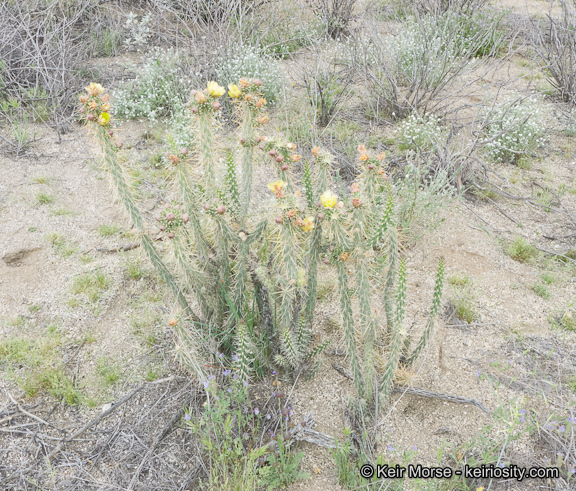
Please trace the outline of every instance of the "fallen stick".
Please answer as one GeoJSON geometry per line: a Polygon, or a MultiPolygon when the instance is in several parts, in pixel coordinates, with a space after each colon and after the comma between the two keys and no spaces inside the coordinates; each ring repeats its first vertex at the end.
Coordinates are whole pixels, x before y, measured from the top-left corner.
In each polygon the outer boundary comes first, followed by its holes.
{"type": "MultiPolygon", "coordinates": [[[[422,397],[439,399],[462,404],[470,404],[477,407],[487,414],[491,414],[491,411],[475,399],[468,399],[460,396],[456,396],[449,394],[433,392],[420,388],[401,386],[394,386],[392,390],[393,393],[399,393],[415,395],[422,397]]],[[[346,378],[353,379],[352,374],[345,368],[339,365],[333,364],[333,368],[346,378]]]]}
{"type": "Polygon", "coordinates": [[[115,248],[108,249],[102,248],[96,248],[95,250],[99,252],[110,253],[124,252],[127,251],[132,250],[141,246],[140,242],[136,243],[127,244],[127,245],[115,248]]]}

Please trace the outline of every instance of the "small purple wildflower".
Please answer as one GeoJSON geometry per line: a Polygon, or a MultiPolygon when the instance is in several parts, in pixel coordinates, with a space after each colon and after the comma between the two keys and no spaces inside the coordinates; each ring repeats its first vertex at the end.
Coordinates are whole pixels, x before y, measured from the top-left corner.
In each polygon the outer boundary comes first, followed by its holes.
{"type": "Polygon", "coordinates": [[[205,381],[204,384],[203,383],[205,389],[209,389],[208,388],[210,384],[210,382],[209,381],[205,381]]]}
{"type": "Polygon", "coordinates": [[[266,419],[270,420],[271,419],[271,415],[269,412],[266,416],[266,419]]]}
{"type": "Polygon", "coordinates": [[[565,426],[560,426],[559,428],[560,432],[564,433],[565,431],[565,426]]]}
{"type": "Polygon", "coordinates": [[[389,452],[393,452],[394,451],[394,447],[392,445],[388,445],[387,448],[387,449],[389,452]]]}
{"type": "Polygon", "coordinates": [[[569,417],[568,419],[568,423],[569,422],[573,424],[576,422],[575,418],[573,417],[569,417]]]}
{"type": "Polygon", "coordinates": [[[184,417],[185,420],[187,421],[191,420],[191,417],[189,413],[186,413],[184,417]]]}
{"type": "Polygon", "coordinates": [[[231,393],[231,388],[228,388],[227,391],[229,393],[231,393]]]}
{"type": "Polygon", "coordinates": [[[260,409],[256,408],[254,410],[254,414],[257,415],[258,415],[260,411],[258,410],[260,409]]]}
{"type": "Polygon", "coordinates": [[[414,445],[413,448],[413,450],[417,450],[418,449],[417,446],[414,445]]]}
{"type": "Polygon", "coordinates": [[[504,468],[505,466],[505,464],[504,463],[500,463],[499,466],[499,467],[504,468]]]}
{"type": "Polygon", "coordinates": [[[224,377],[225,376],[229,376],[231,374],[231,370],[229,369],[225,370],[223,372],[224,377]]]}
{"type": "Polygon", "coordinates": [[[235,373],[233,376],[233,379],[238,379],[238,374],[235,373]]]}
{"type": "Polygon", "coordinates": [[[246,381],[243,382],[244,387],[247,387],[248,386],[248,382],[246,381]]]}
{"type": "Polygon", "coordinates": [[[239,359],[238,355],[234,354],[232,357],[232,361],[235,362],[239,361],[239,359]]]}

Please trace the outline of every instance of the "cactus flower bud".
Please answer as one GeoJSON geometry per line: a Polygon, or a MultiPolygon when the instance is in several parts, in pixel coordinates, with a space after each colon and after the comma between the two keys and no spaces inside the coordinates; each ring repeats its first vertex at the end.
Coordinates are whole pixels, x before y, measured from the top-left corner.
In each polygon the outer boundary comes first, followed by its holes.
{"type": "Polygon", "coordinates": [[[89,121],[93,121],[95,119],[95,115],[93,114],[88,114],[86,118],[89,121]]]}
{"type": "Polygon", "coordinates": [[[168,233],[167,235],[169,239],[173,239],[175,236],[176,235],[172,232],[168,233]]]}
{"type": "Polygon", "coordinates": [[[332,245],[330,246],[329,247],[329,251],[333,251],[334,250],[334,246],[332,245]]]}
{"type": "Polygon", "coordinates": [[[83,107],[82,106],[79,110],[80,113],[83,114],[85,113],[86,109],[83,107]]]}
{"type": "Polygon", "coordinates": [[[282,222],[282,217],[278,216],[276,218],[275,216],[275,221],[277,224],[281,224],[282,222]]]}
{"type": "Polygon", "coordinates": [[[362,201],[360,199],[356,198],[355,197],[352,201],[352,204],[354,208],[358,208],[362,206],[362,201]]]}
{"type": "Polygon", "coordinates": [[[161,231],[165,231],[166,229],[167,228],[163,225],[162,225],[159,227],[161,231]]]}
{"type": "Polygon", "coordinates": [[[369,164],[368,167],[369,170],[372,170],[376,167],[372,164],[369,164]]]}
{"type": "Polygon", "coordinates": [[[175,214],[171,212],[169,213],[167,213],[165,217],[166,221],[171,221],[175,219],[175,214]]]}
{"type": "Polygon", "coordinates": [[[208,211],[210,209],[210,205],[206,203],[206,204],[203,205],[204,210],[208,211]]]}
{"type": "Polygon", "coordinates": [[[330,262],[328,258],[326,258],[323,260],[324,264],[328,265],[330,262]]]}
{"type": "Polygon", "coordinates": [[[223,215],[225,213],[226,209],[224,205],[219,205],[216,210],[218,214],[223,215]]]}
{"type": "Polygon", "coordinates": [[[191,111],[193,114],[197,114],[198,113],[198,109],[197,107],[193,107],[191,110],[191,111]]]}
{"type": "Polygon", "coordinates": [[[276,150],[273,149],[269,151],[269,155],[274,157],[274,156],[278,155],[277,154],[276,150]]]}
{"type": "Polygon", "coordinates": [[[218,110],[221,108],[221,104],[217,101],[216,101],[212,103],[212,106],[213,110],[217,111],[218,110]]]}
{"type": "Polygon", "coordinates": [[[123,142],[119,142],[117,145],[118,149],[122,149],[123,145],[123,142]]]}
{"type": "Polygon", "coordinates": [[[325,214],[321,212],[317,214],[317,216],[319,220],[323,220],[325,218],[325,214]]]}
{"type": "Polygon", "coordinates": [[[282,162],[284,159],[285,158],[281,155],[277,155],[275,158],[276,162],[282,162]]]}
{"type": "Polygon", "coordinates": [[[281,170],[283,171],[287,171],[289,167],[287,166],[289,165],[284,164],[281,166],[281,170]]]}
{"type": "Polygon", "coordinates": [[[262,84],[262,81],[259,79],[254,79],[253,81],[254,85],[259,86],[263,85],[262,84]]]}
{"type": "Polygon", "coordinates": [[[180,154],[185,155],[187,155],[189,152],[188,148],[187,148],[183,147],[185,148],[180,149],[180,154]]]}
{"type": "Polygon", "coordinates": [[[188,223],[189,219],[189,215],[187,214],[183,214],[181,218],[182,218],[183,223],[188,223]]]}
{"type": "Polygon", "coordinates": [[[171,318],[168,322],[169,325],[171,326],[175,326],[177,323],[177,319],[173,318],[171,318]]]}
{"type": "Polygon", "coordinates": [[[245,138],[241,138],[240,141],[240,142],[243,146],[246,142],[246,139],[245,138]]]}

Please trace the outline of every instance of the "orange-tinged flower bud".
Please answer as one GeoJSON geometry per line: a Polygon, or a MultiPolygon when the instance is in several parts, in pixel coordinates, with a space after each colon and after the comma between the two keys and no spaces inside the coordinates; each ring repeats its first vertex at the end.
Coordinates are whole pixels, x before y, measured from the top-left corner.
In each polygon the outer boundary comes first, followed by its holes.
{"type": "Polygon", "coordinates": [[[379,153],[377,157],[379,161],[383,161],[385,159],[386,155],[386,153],[384,152],[380,152],[382,153],[379,153]]]}
{"type": "Polygon", "coordinates": [[[293,162],[297,162],[301,160],[302,156],[298,154],[294,154],[290,156],[290,157],[293,162]]]}
{"type": "Polygon", "coordinates": [[[239,81],[239,83],[242,88],[246,88],[249,84],[249,80],[245,79],[246,78],[241,78],[239,81]]]}
{"type": "Polygon", "coordinates": [[[257,122],[262,125],[267,123],[269,119],[268,116],[259,116],[257,122]]]}
{"type": "Polygon", "coordinates": [[[200,104],[205,103],[207,102],[207,98],[205,94],[203,92],[199,91],[197,93],[196,91],[195,97],[196,101],[200,104]]]}
{"type": "Polygon", "coordinates": [[[339,259],[339,260],[343,262],[349,259],[350,256],[348,252],[344,252],[340,254],[339,259]]]}
{"type": "Polygon", "coordinates": [[[297,216],[297,210],[293,209],[287,212],[287,217],[289,218],[293,218],[297,216]]]}
{"type": "Polygon", "coordinates": [[[176,318],[171,318],[168,322],[169,325],[171,326],[175,326],[177,323],[178,322],[176,318]]]}
{"type": "Polygon", "coordinates": [[[97,104],[95,100],[91,100],[89,104],[89,106],[91,109],[95,109],[97,108],[97,104]]]}
{"type": "Polygon", "coordinates": [[[360,199],[356,198],[355,197],[352,201],[352,204],[354,208],[358,208],[362,206],[362,201],[360,199]]]}
{"type": "Polygon", "coordinates": [[[360,192],[360,189],[357,183],[353,182],[351,186],[351,191],[352,193],[356,193],[360,192]]]}
{"type": "Polygon", "coordinates": [[[79,101],[84,104],[88,101],[88,96],[84,94],[79,96],[79,101]]]}
{"type": "Polygon", "coordinates": [[[106,112],[110,110],[111,106],[110,104],[106,103],[102,105],[101,110],[106,112]]]}
{"type": "Polygon", "coordinates": [[[362,153],[366,153],[366,149],[364,145],[362,144],[360,145],[359,145],[357,149],[359,153],[364,154],[362,153]]]}
{"type": "Polygon", "coordinates": [[[359,156],[359,160],[363,162],[368,160],[369,158],[370,157],[366,154],[364,153],[359,156]]]}
{"type": "Polygon", "coordinates": [[[318,156],[320,152],[320,148],[318,146],[314,146],[311,151],[314,156],[314,157],[318,157],[318,156]]]}

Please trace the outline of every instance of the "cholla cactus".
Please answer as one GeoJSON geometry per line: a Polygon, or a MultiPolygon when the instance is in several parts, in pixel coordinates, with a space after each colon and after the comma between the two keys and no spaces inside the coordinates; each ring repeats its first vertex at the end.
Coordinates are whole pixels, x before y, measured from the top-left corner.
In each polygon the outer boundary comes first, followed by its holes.
{"type": "Polygon", "coordinates": [[[310,340],[316,302],[319,262],[337,270],[344,336],[356,388],[362,400],[371,402],[378,393],[383,403],[390,391],[398,363],[413,364],[431,336],[442,290],[442,264],[439,272],[430,319],[414,351],[408,355],[409,344],[402,329],[405,306],[406,267],[398,257],[393,194],[384,155],[370,156],[363,146],[358,147],[361,172],[347,196],[339,196],[332,180],[333,156],[317,147],[312,149],[313,161],[304,163],[301,180],[293,167],[302,159],[293,144],[280,139],[270,139],[258,134],[267,119],[260,80],[243,79],[228,86],[228,95],[235,106],[238,119],[237,149],[223,148],[218,143],[218,115],[226,89],[211,81],[204,90],[192,92],[188,108],[194,120],[195,148],[183,148],[174,154],[166,154],[165,164],[173,170],[173,180],[180,199],[165,205],[157,216],[157,223],[168,242],[179,273],[172,275],[156,251],[121,170],[117,153],[119,148],[110,129],[109,103],[102,87],[92,83],[81,99],[84,119],[94,127],[116,190],[137,228],[141,230],[144,248],[166,283],[172,288],[186,316],[193,320],[194,329],[179,332],[179,344],[187,362],[196,358],[196,370],[200,372],[201,331],[224,332],[212,345],[229,354],[242,382],[250,376],[256,356],[260,364],[273,361],[286,369],[298,372],[307,367],[311,359],[326,347],[326,343],[311,349],[310,340]],[[272,165],[275,176],[255,199],[253,168],[260,159],[272,165]],[[375,317],[373,306],[381,283],[384,287],[385,325],[375,317]],[[257,339],[268,339],[268,346],[258,345],[257,339]],[[358,308],[355,312],[353,295],[358,296],[358,308]]]}

